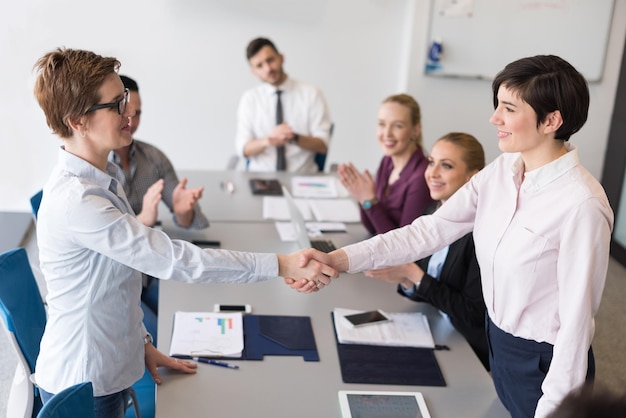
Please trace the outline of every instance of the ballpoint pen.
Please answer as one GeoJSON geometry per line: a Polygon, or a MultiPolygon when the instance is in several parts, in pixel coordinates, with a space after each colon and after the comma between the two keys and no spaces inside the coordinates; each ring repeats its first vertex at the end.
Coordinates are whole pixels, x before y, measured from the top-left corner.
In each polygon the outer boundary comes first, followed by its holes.
{"type": "Polygon", "coordinates": [[[232,369],[239,369],[239,366],[237,365],[224,362],[215,360],[202,357],[193,357],[193,360],[203,363],[224,367],[232,369]]]}

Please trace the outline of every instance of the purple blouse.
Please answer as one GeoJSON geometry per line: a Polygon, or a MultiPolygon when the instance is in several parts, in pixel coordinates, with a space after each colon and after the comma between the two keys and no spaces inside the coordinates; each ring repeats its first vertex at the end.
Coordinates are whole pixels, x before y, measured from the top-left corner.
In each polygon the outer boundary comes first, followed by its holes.
{"type": "Polygon", "coordinates": [[[361,209],[361,219],[364,226],[373,234],[380,234],[409,224],[415,219],[424,213],[425,209],[433,203],[426,183],[424,174],[427,167],[428,161],[420,147],[414,153],[399,175],[398,181],[391,185],[387,184],[394,166],[391,158],[387,156],[383,157],[377,172],[375,181],[376,189],[376,196],[379,202],[368,210],[361,209]]]}

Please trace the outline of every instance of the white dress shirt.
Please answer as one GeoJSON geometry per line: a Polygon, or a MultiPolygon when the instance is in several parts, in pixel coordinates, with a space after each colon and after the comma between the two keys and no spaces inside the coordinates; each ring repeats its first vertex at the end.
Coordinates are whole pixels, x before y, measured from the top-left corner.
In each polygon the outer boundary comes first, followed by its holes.
{"type": "MultiPolygon", "coordinates": [[[[288,78],[278,89],[282,90],[281,98],[284,122],[292,128],[293,132],[300,135],[316,137],[324,141],[328,146],[331,123],[328,109],[324,98],[320,90],[315,86],[288,78]]],[[[276,117],[277,87],[264,83],[245,92],[240,100],[237,116],[236,153],[244,158],[244,146],[248,141],[265,138],[272,132],[276,125],[276,117]]],[[[288,172],[313,173],[319,171],[314,160],[315,153],[301,148],[296,144],[288,143],[285,150],[288,172]]],[[[249,171],[276,171],[276,147],[268,147],[259,154],[249,158],[249,171]]]]}
{"type": "Polygon", "coordinates": [[[613,215],[603,188],[579,162],[577,149],[567,143],[568,153],[541,168],[524,173],[524,165],[519,154],[503,154],[477,174],[432,215],[419,217],[411,225],[344,248],[349,258],[350,272],[381,268],[408,262],[430,254],[473,230],[477,258],[481,269],[483,293],[489,316],[496,326],[515,336],[539,342],[548,342],[554,346],[552,363],[542,385],[543,395],[537,406],[536,417],[546,417],[571,390],[584,383],[587,370],[587,355],[595,329],[594,318],[599,306],[607,272],[613,215]]]}
{"type": "Polygon", "coordinates": [[[36,381],[46,392],[55,393],[74,384],[86,381],[92,381],[95,397],[112,394],[129,387],[144,374],[144,338],[146,331],[143,325],[140,304],[142,272],[158,278],[187,282],[220,282],[243,283],[270,279],[278,276],[278,264],[275,254],[255,254],[221,250],[201,249],[187,242],[169,239],[165,233],[142,225],[135,217],[120,184],[115,178],[118,167],[109,162],[106,174],[80,158],[60,149],[57,165],[45,186],[37,223],[37,233],[41,268],[47,285],[48,318],[36,366],[36,381]]]}

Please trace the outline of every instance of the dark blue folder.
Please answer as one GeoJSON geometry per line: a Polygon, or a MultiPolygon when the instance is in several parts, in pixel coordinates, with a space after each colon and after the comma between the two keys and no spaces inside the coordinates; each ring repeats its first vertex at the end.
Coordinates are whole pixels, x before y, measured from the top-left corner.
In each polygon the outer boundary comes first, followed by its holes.
{"type": "MultiPolygon", "coordinates": [[[[381,346],[358,344],[345,344],[339,343],[335,329],[335,335],[343,383],[352,383],[407,385],[432,386],[447,386],[440,369],[433,349],[425,348],[381,346]]],[[[331,319],[334,328],[334,321],[331,314],[331,319]]]]}
{"type": "Polygon", "coordinates": [[[306,316],[281,316],[259,315],[244,315],[243,319],[244,337],[244,348],[242,359],[249,360],[262,360],[265,355],[303,356],[305,361],[319,361],[319,355],[317,350],[310,317],[306,316]]]}

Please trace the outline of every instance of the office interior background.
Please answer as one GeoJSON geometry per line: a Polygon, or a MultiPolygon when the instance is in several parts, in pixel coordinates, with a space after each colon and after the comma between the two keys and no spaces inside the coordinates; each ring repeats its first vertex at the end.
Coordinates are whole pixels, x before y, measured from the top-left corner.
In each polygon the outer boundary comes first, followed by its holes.
{"type": "MultiPolygon", "coordinates": [[[[170,158],[177,169],[224,169],[234,150],[237,104],[243,91],[258,84],[245,59],[245,45],[256,36],[269,36],[286,56],[285,68],[289,76],[316,84],[324,91],[335,126],[327,163],[351,161],[362,169],[376,170],[381,154],[375,135],[376,113],[380,102],[391,93],[406,92],[414,96],[422,106],[425,149],[429,149],[438,137],[450,131],[466,131],[476,136],[484,145],[489,162],[499,154],[495,128],[487,122],[492,112],[491,81],[468,78],[440,78],[423,74],[429,43],[429,25],[435,0],[147,0],[92,2],[73,0],[27,0],[19,2],[3,2],[0,12],[0,59],[2,63],[0,94],[0,211],[30,211],[29,197],[43,185],[56,161],[60,140],[48,130],[43,114],[33,96],[33,64],[42,54],[58,47],[89,49],[103,55],[115,56],[123,63],[120,72],[138,80],[143,101],[142,123],[136,136],[160,147],[170,158]]],[[[587,125],[571,139],[579,148],[582,162],[598,180],[602,176],[619,77],[622,71],[626,34],[626,0],[615,0],[607,41],[602,79],[590,84],[591,106],[587,125]]],[[[608,322],[624,310],[609,310],[597,328],[607,348],[622,347],[619,323],[608,322]]],[[[605,292],[603,306],[623,307],[623,292],[605,292]]],[[[601,370],[620,370],[617,349],[605,359],[601,370]]],[[[529,4],[541,7],[562,4],[562,0],[528,0],[529,4]]],[[[615,235],[621,234],[626,246],[626,219],[618,222],[615,235]]],[[[623,270],[613,267],[613,276],[623,279],[623,270]]],[[[617,177],[624,177],[624,167],[615,167],[617,177]]],[[[581,27],[581,31],[594,31],[595,27],[581,27]]],[[[11,379],[13,367],[4,374],[11,379]]],[[[527,30],[535,30],[531,21],[527,30]]],[[[626,217],[626,203],[621,210],[626,217]]],[[[503,35],[493,32],[494,39],[503,35]]]]}
{"type": "MultiPolygon", "coordinates": [[[[158,146],[169,156],[177,169],[224,169],[234,150],[237,105],[243,91],[258,84],[245,59],[245,46],[256,36],[271,37],[285,56],[285,69],[290,76],[318,85],[326,96],[335,126],[327,163],[351,161],[362,169],[376,170],[381,154],[375,135],[376,113],[380,102],[391,93],[406,92],[414,96],[422,106],[425,148],[429,149],[438,137],[450,131],[466,131],[476,136],[484,145],[489,162],[499,154],[495,128],[487,122],[493,110],[490,80],[431,76],[423,74],[429,43],[429,21],[436,2],[421,0],[277,0],[259,2],[255,0],[146,0],[87,3],[76,0],[32,1],[4,3],[0,17],[0,53],[4,72],[0,85],[0,168],[3,180],[0,185],[0,210],[29,211],[28,197],[42,187],[56,161],[59,139],[51,133],[33,96],[33,64],[44,53],[58,47],[89,49],[104,55],[117,57],[122,63],[120,72],[138,80],[143,101],[142,123],[136,136],[158,146]]],[[[590,83],[591,105],[588,123],[571,141],[580,148],[581,161],[595,177],[601,178],[626,35],[626,0],[615,0],[608,36],[602,80],[590,83]]],[[[528,2],[540,7],[559,6],[561,0],[528,2]]],[[[533,22],[529,22],[527,31],[533,31],[533,22]]],[[[494,40],[503,35],[493,32],[494,40]]]]}

